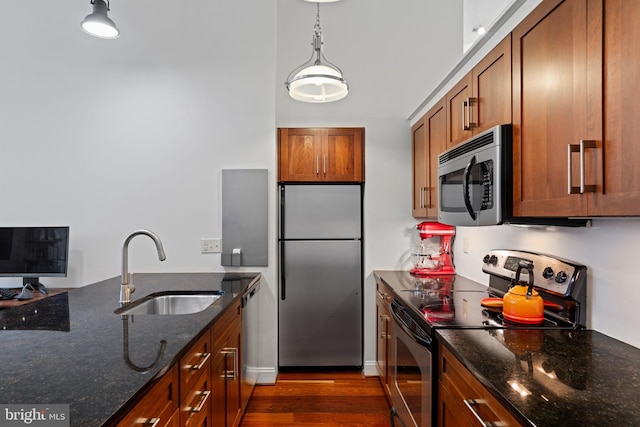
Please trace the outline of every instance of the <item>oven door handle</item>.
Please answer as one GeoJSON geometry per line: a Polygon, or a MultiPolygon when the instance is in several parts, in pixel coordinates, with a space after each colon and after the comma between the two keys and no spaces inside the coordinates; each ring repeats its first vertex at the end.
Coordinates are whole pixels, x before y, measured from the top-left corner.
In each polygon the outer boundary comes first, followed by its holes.
{"type": "Polygon", "coordinates": [[[394,302],[391,306],[390,312],[394,321],[408,336],[421,346],[425,347],[430,350],[432,341],[430,338],[426,337],[419,336],[413,332],[403,319],[399,316],[398,312],[404,312],[408,316],[407,310],[400,305],[394,302]]]}
{"type": "Polygon", "coordinates": [[[470,196],[469,192],[470,186],[470,179],[471,171],[473,167],[476,163],[476,156],[474,155],[469,162],[465,168],[463,180],[463,195],[465,207],[471,218],[475,221],[477,218],[476,214],[471,204],[470,196]]]}

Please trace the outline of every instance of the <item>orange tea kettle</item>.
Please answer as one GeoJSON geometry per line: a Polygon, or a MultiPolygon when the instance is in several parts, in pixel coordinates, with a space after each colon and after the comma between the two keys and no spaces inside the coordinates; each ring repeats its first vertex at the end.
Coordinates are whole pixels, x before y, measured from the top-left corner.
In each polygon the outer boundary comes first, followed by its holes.
{"type": "Polygon", "coordinates": [[[533,267],[533,263],[526,261],[520,261],[517,268],[515,278],[508,291],[503,298],[503,315],[505,319],[512,322],[528,324],[538,324],[543,322],[544,318],[544,302],[541,296],[533,288],[534,282],[533,267]],[[528,286],[520,281],[520,275],[523,268],[528,270],[529,281],[528,286]]]}

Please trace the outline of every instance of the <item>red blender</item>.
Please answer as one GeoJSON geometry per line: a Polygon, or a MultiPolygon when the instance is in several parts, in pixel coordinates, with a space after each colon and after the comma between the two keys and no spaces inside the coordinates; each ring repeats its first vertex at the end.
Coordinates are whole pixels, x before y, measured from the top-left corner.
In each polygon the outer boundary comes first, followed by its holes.
{"type": "Polygon", "coordinates": [[[455,233],[455,227],[437,222],[421,222],[416,227],[419,231],[420,243],[414,246],[411,253],[412,261],[414,267],[410,270],[410,274],[419,277],[425,277],[437,275],[454,275],[455,273],[452,257],[452,250],[451,246],[455,233]]]}

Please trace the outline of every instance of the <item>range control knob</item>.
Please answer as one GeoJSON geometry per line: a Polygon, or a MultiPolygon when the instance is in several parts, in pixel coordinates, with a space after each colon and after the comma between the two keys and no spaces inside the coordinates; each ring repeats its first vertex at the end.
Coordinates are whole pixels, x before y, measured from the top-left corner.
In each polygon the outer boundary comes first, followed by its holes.
{"type": "Polygon", "coordinates": [[[488,254],[483,257],[483,261],[485,264],[496,265],[497,263],[497,256],[488,254]]]}
{"type": "Polygon", "coordinates": [[[555,281],[558,283],[564,283],[567,279],[568,277],[566,272],[562,271],[561,271],[557,273],[555,277],[555,281]]]}
{"type": "Polygon", "coordinates": [[[543,278],[548,279],[549,279],[553,278],[555,273],[551,267],[547,267],[543,270],[542,274],[543,278]]]}

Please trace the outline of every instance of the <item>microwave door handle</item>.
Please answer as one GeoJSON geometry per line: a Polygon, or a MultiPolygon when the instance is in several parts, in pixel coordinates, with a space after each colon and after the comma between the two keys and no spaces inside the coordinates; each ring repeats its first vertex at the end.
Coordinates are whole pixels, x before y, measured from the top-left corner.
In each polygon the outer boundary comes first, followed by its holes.
{"type": "Polygon", "coordinates": [[[476,156],[473,156],[467,165],[464,172],[463,183],[463,195],[465,206],[471,218],[475,221],[477,217],[475,212],[471,204],[470,196],[469,191],[470,187],[469,183],[470,179],[471,171],[473,167],[476,163],[476,156]]]}

